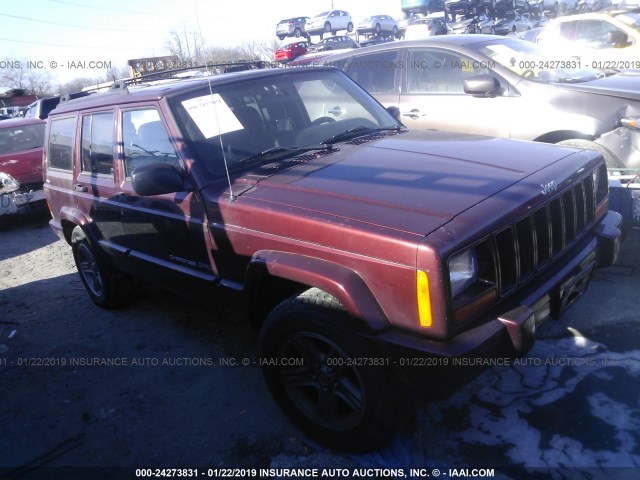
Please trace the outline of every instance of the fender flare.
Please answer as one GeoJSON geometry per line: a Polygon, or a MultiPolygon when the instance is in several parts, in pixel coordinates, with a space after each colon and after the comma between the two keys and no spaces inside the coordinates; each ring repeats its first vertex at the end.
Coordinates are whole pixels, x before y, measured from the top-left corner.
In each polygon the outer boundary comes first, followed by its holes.
{"type": "Polygon", "coordinates": [[[318,288],[334,296],[351,316],[363,320],[371,330],[381,330],[388,327],[389,323],[380,306],[362,278],[354,271],[344,266],[331,261],[308,256],[270,250],[257,252],[253,256],[248,266],[246,275],[244,292],[245,302],[248,302],[259,279],[267,275],[318,288]]]}
{"type": "Polygon", "coordinates": [[[92,223],[81,210],[71,207],[66,206],[61,209],[59,214],[60,222],[63,228],[63,232],[67,243],[71,244],[71,238],[73,229],[77,226],[81,227],[90,243],[95,244],[97,240],[96,232],[91,227],[92,223]],[[69,228],[72,224],[73,228],[69,228]]]}

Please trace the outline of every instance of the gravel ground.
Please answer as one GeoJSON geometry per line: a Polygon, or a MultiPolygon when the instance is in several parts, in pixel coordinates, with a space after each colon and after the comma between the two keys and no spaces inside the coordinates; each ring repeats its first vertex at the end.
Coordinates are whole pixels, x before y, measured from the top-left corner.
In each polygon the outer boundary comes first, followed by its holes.
{"type": "MultiPolygon", "coordinates": [[[[342,455],[323,449],[298,433],[271,400],[257,364],[256,334],[227,312],[217,312],[146,286],[137,302],[123,310],[105,311],[93,306],[80,281],[68,245],[57,239],[48,227],[46,216],[23,219],[0,235],[0,478],[39,479],[60,478],[89,479],[136,478],[135,468],[198,468],[201,479],[214,468],[346,468],[352,479],[358,468],[366,478],[410,478],[410,468],[425,469],[414,477],[435,477],[434,467],[444,476],[455,476],[455,468],[495,468],[495,478],[539,478],[552,472],[555,478],[606,478],[614,466],[616,478],[638,478],[640,463],[640,334],[638,314],[640,231],[633,231],[624,244],[620,265],[597,272],[589,290],[560,323],[545,324],[527,364],[493,368],[446,401],[425,405],[416,416],[415,429],[397,437],[388,447],[368,455],[342,455]]],[[[245,472],[223,472],[234,478],[245,472]]],[[[274,479],[280,471],[264,476],[274,479]]]]}

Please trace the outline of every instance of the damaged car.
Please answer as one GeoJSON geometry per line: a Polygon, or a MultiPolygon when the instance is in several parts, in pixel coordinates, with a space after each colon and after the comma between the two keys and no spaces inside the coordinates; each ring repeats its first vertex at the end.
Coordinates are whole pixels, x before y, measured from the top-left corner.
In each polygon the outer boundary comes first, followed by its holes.
{"type": "Polygon", "coordinates": [[[21,118],[0,121],[0,223],[6,222],[11,216],[28,212],[44,205],[42,159],[44,138],[46,122],[37,118],[26,119],[21,118]]]}
{"type": "Polygon", "coordinates": [[[333,448],[363,452],[383,446],[409,419],[412,392],[422,399],[440,394],[472,369],[453,367],[454,360],[524,355],[534,345],[537,326],[551,317],[560,317],[586,290],[595,267],[614,263],[619,246],[621,216],[610,210],[606,166],[600,153],[506,139],[408,129],[344,73],[330,67],[256,70],[181,80],[119,85],[111,92],[63,102],[49,116],[44,154],[45,192],[52,213],[51,228],[69,244],[87,294],[99,308],[117,308],[136,297],[134,277],[193,298],[232,308],[259,330],[259,363],[270,392],[283,411],[306,435],[333,448]]]}

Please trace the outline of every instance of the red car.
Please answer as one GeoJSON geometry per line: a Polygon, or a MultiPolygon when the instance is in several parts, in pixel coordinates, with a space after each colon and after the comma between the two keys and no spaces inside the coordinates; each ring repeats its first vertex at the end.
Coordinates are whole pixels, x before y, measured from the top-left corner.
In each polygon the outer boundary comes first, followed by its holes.
{"type": "Polygon", "coordinates": [[[5,215],[15,214],[31,207],[34,203],[44,201],[44,196],[42,190],[43,179],[42,164],[44,136],[46,121],[36,118],[19,118],[0,121],[0,218],[5,215]]]}
{"type": "Polygon", "coordinates": [[[275,61],[283,63],[289,62],[293,60],[302,55],[306,54],[309,46],[309,42],[305,40],[303,41],[299,41],[282,45],[275,53],[275,61]]]}

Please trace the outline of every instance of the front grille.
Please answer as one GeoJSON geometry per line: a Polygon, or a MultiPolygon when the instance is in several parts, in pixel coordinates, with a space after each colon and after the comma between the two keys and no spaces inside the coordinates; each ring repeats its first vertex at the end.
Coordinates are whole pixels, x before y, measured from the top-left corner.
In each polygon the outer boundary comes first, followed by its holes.
{"type": "Polygon", "coordinates": [[[495,234],[493,240],[497,262],[497,282],[499,296],[507,295],[545,266],[549,261],[565,252],[582,236],[595,220],[596,198],[593,176],[588,175],[568,189],[556,195],[542,206],[525,217],[495,234]]]}

